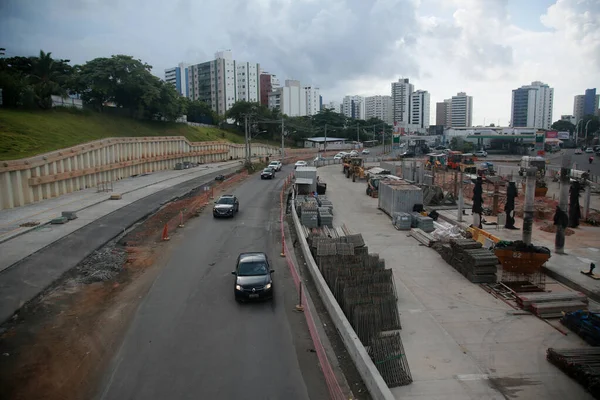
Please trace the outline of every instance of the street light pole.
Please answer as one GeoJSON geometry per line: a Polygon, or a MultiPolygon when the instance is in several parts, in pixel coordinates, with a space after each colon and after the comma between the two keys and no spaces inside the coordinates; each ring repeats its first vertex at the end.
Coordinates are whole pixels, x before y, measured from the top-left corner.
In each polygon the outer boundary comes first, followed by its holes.
{"type": "Polygon", "coordinates": [[[281,162],[283,165],[285,153],[284,152],[284,119],[282,115],[281,120],[281,162]]]}
{"type": "Polygon", "coordinates": [[[327,124],[325,124],[324,129],[324,153],[326,153],[327,149],[327,124]]]}

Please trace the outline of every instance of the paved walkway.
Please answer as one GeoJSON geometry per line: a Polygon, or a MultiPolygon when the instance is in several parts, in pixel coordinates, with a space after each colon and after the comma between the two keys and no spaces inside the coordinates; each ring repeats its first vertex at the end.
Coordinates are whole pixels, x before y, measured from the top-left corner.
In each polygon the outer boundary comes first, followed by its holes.
{"type": "Polygon", "coordinates": [[[100,218],[145,197],[184,182],[241,164],[239,160],[221,163],[209,164],[186,170],[168,170],[121,180],[114,183],[113,193],[118,193],[122,195],[122,200],[108,200],[110,193],[98,193],[96,187],[68,194],[60,197],[21,207],[0,211],[0,272],[32,254],[100,218]],[[78,218],[61,225],[49,224],[50,220],[61,215],[62,211],[77,211],[78,218]],[[19,227],[23,222],[40,222],[38,226],[31,228],[19,227]]]}
{"type": "MultiPolygon", "coordinates": [[[[540,230],[544,223],[534,222],[532,241],[535,245],[545,246],[552,251],[552,256],[546,263],[545,267],[549,275],[572,288],[583,292],[596,301],[600,301],[600,281],[594,280],[584,275],[580,271],[587,271],[592,261],[600,268],[600,227],[582,226],[574,229],[575,233],[566,237],[565,250],[567,254],[561,255],[554,252],[554,244],[555,234],[540,230]]],[[[513,241],[522,239],[522,230],[515,230],[499,229],[495,226],[485,224],[483,228],[501,239],[513,241]]],[[[438,211],[443,217],[456,223],[458,216],[457,210],[438,211]]],[[[465,211],[470,215],[464,216],[462,225],[465,229],[473,222],[469,205],[465,211]]],[[[515,226],[521,228],[523,224],[522,218],[516,218],[515,226]]],[[[497,218],[485,216],[485,220],[489,222],[495,222],[497,218]]]]}
{"type": "Polygon", "coordinates": [[[362,233],[370,252],[378,253],[393,271],[399,297],[398,306],[401,314],[402,328],[401,335],[414,382],[410,385],[391,389],[397,399],[445,400],[490,399],[592,399],[584,389],[548,362],[545,357],[547,347],[582,347],[587,346],[576,334],[564,336],[537,317],[515,310],[468,281],[441,258],[434,250],[420,245],[416,240],[393,228],[390,218],[377,208],[378,200],[365,196],[365,181],[353,183],[342,176],[338,166],[319,168],[319,175],[328,185],[326,194],[334,203],[334,225],[339,226],[344,223],[354,231],[362,233]]]}

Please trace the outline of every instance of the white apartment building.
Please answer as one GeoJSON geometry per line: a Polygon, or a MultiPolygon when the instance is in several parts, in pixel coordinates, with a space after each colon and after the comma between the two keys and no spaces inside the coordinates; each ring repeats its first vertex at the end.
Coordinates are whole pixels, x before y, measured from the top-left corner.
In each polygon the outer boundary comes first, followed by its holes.
{"type": "Polygon", "coordinates": [[[561,120],[564,120],[569,122],[573,124],[574,125],[576,125],[577,121],[576,122],[576,117],[573,115],[561,115],[561,120]]]}
{"type": "Polygon", "coordinates": [[[451,103],[451,119],[450,119],[452,127],[472,127],[472,114],[473,100],[472,96],[467,96],[465,92],[459,92],[457,95],[452,97],[450,101],[451,103]]]}
{"type": "Polygon", "coordinates": [[[393,122],[397,123],[401,127],[408,128],[410,121],[410,97],[414,90],[414,85],[410,83],[408,78],[403,78],[391,84],[391,95],[393,106],[393,122]]]}
{"type": "Polygon", "coordinates": [[[259,64],[246,62],[236,62],[236,78],[237,90],[236,95],[237,101],[259,102],[260,96],[259,90],[260,88],[260,69],[259,64]]]}
{"type": "Polygon", "coordinates": [[[304,87],[306,103],[306,115],[310,116],[315,115],[319,113],[321,109],[320,90],[318,87],[311,86],[304,87]]]}
{"type": "Polygon", "coordinates": [[[364,98],[360,96],[345,96],[343,100],[342,107],[342,113],[348,118],[365,120],[365,105],[364,98]]]}
{"type": "Polygon", "coordinates": [[[365,97],[365,119],[376,118],[380,119],[389,125],[393,125],[393,105],[392,96],[380,95],[365,97]]]}
{"type": "Polygon", "coordinates": [[[188,97],[189,92],[188,89],[188,65],[184,63],[178,63],[180,64],[176,67],[165,69],[165,81],[173,85],[179,94],[184,97],[188,97]]]}
{"type": "Polygon", "coordinates": [[[576,95],[575,97],[574,95],[574,100],[573,115],[576,122],[574,122],[575,124],[581,120],[582,118],[583,120],[584,113],[585,99],[585,95],[576,95]]]}
{"type": "Polygon", "coordinates": [[[430,95],[427,91],[421,90],[417,90],[410,95],[410,117],[408,126],[410,130],[415,130],[423,133],[430,125],[430,95]]]}
{"type": "Polygon", "coordinates": [[[324,108],[330,109],[337,113],[342,113],[342,104],[338,102],[334,101],[330,101],[329,103],[323,105],[323,109],[324,108]]]}
{"type": "Polygon", "coordinates": [[[223,115],[238,100],[258,102],[260,97],[260,65],[256,63],[236,62],[233,58],[231,50],[216,52],[214,60],[193,65],[187,67],[187,88],[188,96],[192,99],[207,102],[216,113],[223,115]]]}
{"type": "Polygon", "coordinates": [[[552,124],[553,98],[553,89],[546,84],[535,80],[531,85],[526,85],[512,91],[511,127],[524,127],[542,129],[550,129],[552,124]]]}
{"type": "Polygon", "coordinates": [[[276,89],[271,93],[269,95],[269,108],[277,108],[281,113],[291,117],[302,116],[307,116],[307,108],[306,93],[305,89],[301,86],[299,81],[295,80],[286,80],[284,86],[276,89]]]}

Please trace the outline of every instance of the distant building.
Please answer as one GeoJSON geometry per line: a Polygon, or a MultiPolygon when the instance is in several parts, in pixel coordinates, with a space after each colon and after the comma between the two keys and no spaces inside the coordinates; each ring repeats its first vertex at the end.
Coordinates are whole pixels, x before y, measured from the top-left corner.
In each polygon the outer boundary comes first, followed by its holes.
{"type": "Polygon", "coordinates": [[[467,96],[465,92],[460,92],[455,96],[453,96],[450,102],[451,104],[451,127],[468,127],[472,126],[473,96],[467,96]]]}
{"type": "Polygon", "coordinates": [[[365,97],[365,119],[367,120],[371,118],[377,118],[383,121],[387,124],[392,125],[393,123],[393,104],[391,96],[381,95],[365,97]]]}
{"type": "Polygon", "coordinates": [[[511,127],[522,127],[542,129],[550,129],[552,123],[553,99],[553,89],[546,84],[535,80],[531,85],[526,85],[512,91],[511,127]]]}
{"type": "Polygon", "coordinates": [[[393,104],[393,122],[398,124],[402,127],[408,127],[410,116],[409,118],[410,108],[410,97],[414,90],[414,85],[411,85],[408,78],[403,78],[391,84],[391,96],[393,104]]]}
{"type": "Polygon", "coordinates": [[[258,63],[240,62],[234,61],[230,50],[216,53],[214,60],[192,65],[180,64],[176,67],[165,70],[165,81],[174,85],[180,94],[193,100],[203,101],[209,104],[214,111],[222,115],[238,100],[254,102],[260,101],[260,67],[258,63]]]}
{"type": "Polygon", "coordinates": [[[365,105],[364,98],[360,96],[345,96],[343,100],[342,107],[342,113],[348,118],[365,120],[365,105]]]}
{"type": "Polygon", "coordinates": [[[260,103],[263,105],[268,106],[268,102],[269,94],[279,87],[279,81],[275,75],[263,71],[260,75],[260,103]]]}
{"type": "Polygon", "coordinates": [[[184,97],[188,97],[189,93],[188,86],[188,65],[184,63],[181,63],[176,67],[165,69],[165,81],[173,85],[179,94],[184,97]]]}
{"type": "Polygon", "coordinates": [[[269,94],[269,108],[274,109],[278,109],[281,113],[291,117],[302,116],[307,116],[307,109],[306,92],[305,88],[301,87],[300,82],[296,80],[286,80],[285,85],[269,94]]]}
{"type": "Polygon", "coordinates": [[[417,90],[410,95],[410,112],[409,127],[420,132],[425,133],[425,130],[430,126],[430,94],[424,90],[417,90]]]}
{"type": "Polygon", "coordinates": [[[576,124],[576,120],[575,116],[571,115],[561,115],[561,120],[564,120],[570,122],[575,125],[576,124]]]}
{"type": "Polygon", "coordinates": [[[450,127],[452,123],[451,117],[452,113],[452,99],[447,99],[442,102],[436,103],[436,125],[446,127],[450,127]]]}
{"type": "Polygon", "coordinates": [[[304,87],[306,103],[306,115],[310,116],[318,114],[320,112],[322,99],[319,93],[320,89],[316,87],[311,86],[304,87]]]}
{"type": "Polygon", "coordinates": [[[587,115],[599,115],[600,101],[600,94],[596,94],[596,88],[586,90],[584,95],[576,95],[574,98],[574,105],[573,114],[575,118],[574,124],[576,124],[580,121],[587,115]]]}
{"type": "Polygon", "coordinates": [[[334,101],[330,101],[329,103],[323,105],[322,109],[330,109],[337,113],[342,113],[342,104],[338,102],[334,101]]]}

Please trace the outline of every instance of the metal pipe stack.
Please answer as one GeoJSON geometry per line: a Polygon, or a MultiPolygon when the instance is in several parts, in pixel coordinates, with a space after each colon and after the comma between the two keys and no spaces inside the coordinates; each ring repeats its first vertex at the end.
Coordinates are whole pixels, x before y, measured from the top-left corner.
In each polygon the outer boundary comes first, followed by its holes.
{"type": "Polygon", "coordinates": [[[556,366],[587,389],[595,399],[600,399],[600,348],[559,349],[548,348],[547,353],[547,360],[556,366]]]}

